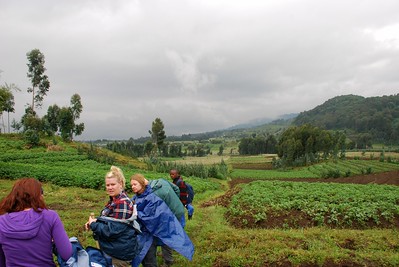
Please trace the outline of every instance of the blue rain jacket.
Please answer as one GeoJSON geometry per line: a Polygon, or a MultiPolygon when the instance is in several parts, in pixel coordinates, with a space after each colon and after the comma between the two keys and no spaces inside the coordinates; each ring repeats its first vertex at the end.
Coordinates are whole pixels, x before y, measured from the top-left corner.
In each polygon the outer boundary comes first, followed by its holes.
{"type": "Polygon", "coordinates": [[[132,267],[137,267],[141,263],[153,241],[154,238],[173,249],[191,261],[194,253],[194,246],[178,220],[163,200],[153,193],[150,186],[146,186],[145,191],[140,195],[135,195],[132,199],[137,206],[137,210],[138,214],[137,219],[141,226],[142,234],[137,235],[138,241],[142,248],[140,252],[132,262],[132,267]]]}

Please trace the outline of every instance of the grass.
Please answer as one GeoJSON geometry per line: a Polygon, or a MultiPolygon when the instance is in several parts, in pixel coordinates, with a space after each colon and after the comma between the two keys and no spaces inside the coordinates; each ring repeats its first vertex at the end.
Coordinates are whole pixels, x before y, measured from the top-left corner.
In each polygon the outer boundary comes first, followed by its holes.
{"type": "MultiPolygon", "coordinates": [[[[327,262],[342,266],[346,263],[356,263],[360,266],[399,266],[399,231],[392,229],[343,230],[324,227],[316,227],[304,229],[274,229],[270,230],[262,229],[237,229],[227,223],[224,216],[227,209],[219,206],[201,207],[202,203],[216,196],[222,195],[226,186],[226,181],[222,181],[220,185],[215,185],[215,190],[198,193],[194,204],[195,212],[193,219],[187,222],[186,230],[195,245],[195,254],[192,263],[175,253],[176,266],[268,266],[286,263],[290,266],[299,266],[307,264],[313,266],[321,266],[327,262]]],[[[47,183],[44,187],[46,201],[51,208],[56,208],[70,236],[77,236],[84,246],[95,245],[90,232],[83,231],[83,226],[91,212],[98,213],[105,203],[107,198],[104,191],[71,187],[67,188],[55,186],[47,183]]],[[[0,180],[0,198],[6,195],[12,186],[13,181],[7,180],[0,180]]],[[[217,179],[211,183],[220,183],[217,179]]]]}
{"type": "MultiPolygon", "coordinates": [[[[304,266],[399,266],[399,232],[395,229],[368,229],[362,230],[340,229],[331,229],[325,226],[297,229],[239,229],[228,223],[225,218],[227,208],[220,206],[204,206],[200,205],[224,194],[228,188],[226,180],[204,179],[189,177],[187,180],[194,186],[196,193],[194,201],[195,212],[193,219],[187,222],[186,230],[195,245],[196,251],[192,263],[175,253],[176,266],[304,266]]],[[[50,208],[58,212],[69,236],[77,236],[84,246],[96,246],[91,234],[82,228],[91,212],[98,214],[108,199],[104,190],[91,189],[78,187],[64,187],[48,182],[44,185],[44,196],[50,208]]],[[[233,170],[231,174],[233,178],[247,177],[258,178],[299,177],[312,177],[316,175],[307,169],[284,171],[240,170],[233,170]]],[[[11,142],[4,142],[0,135],[0,152],[4,152],[24,150],[23,142],[11,136],[6,139],[11,142]]],[[[168,173],[156,173],[129,167],[123,167],[127,180],[133,173],[140,172],[150,179],[163,177],[169,179],[168,173]]],[[[268,162],[271,157],[259,156],[253,157],[231,157],[227,160],[251,164],[268,162]]],[[[0,199],[10,192],[13,180],[0,180],[0,199]]],[[[30,149],[29,153],[44,152],[45,148],[30,149]]],[[[212,162],[225,157],[213,156],[206,159],[212,162]]],[[[65,152],[77,150],[66,145],[65,152]]],[[[105,168],[99,172],[99,179],[103,178],[105,168]]],[[[188,159],[193,163],[198,163],[198,158],[188,159]]],[[[77,164],[67,169],[79,170],[77,164]]]]}

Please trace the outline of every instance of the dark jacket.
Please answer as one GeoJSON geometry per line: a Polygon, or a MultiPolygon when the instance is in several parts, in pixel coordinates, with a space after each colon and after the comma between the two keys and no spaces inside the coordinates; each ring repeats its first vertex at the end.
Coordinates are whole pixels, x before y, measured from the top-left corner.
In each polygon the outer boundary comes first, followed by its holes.
{"type": "Polygon", "coordinates": [[[112,218],[102,217],[97,217],[97,221],[90,224],[90,227],[94,234],[94,238],[99,241],[100,248],[106,253],[111,256],[121,260],[129,261],[133,259],[138,254],[140,250],[137,238],[137,233],[134,227],[132,222],[129,223],[120,221],[112,220],[112,218]]]}
{"type": "Polygon", "coordinates": [[[177,185],[179,187],[180,193],[180,199],[182,203],[184,206],[188,204],[188,191],[187,187],[185,183],[181,177],[182,176],[176,177],[178,178],[173,179],[173,184],[177,185]]]}

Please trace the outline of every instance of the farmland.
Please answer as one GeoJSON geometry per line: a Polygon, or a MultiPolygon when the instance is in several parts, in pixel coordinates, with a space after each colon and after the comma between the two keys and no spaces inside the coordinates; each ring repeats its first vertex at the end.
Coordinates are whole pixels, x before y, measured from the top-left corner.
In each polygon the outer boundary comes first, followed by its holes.
{"type": "MultiPolygon", "coordinates": [[[[327,161],[316,165],[281,171],[255,168],[271,162],[271,156],[239,157],[223,157],[230,166],[230,180],[190,178],[186,178],[194,187],[196,192],[194,217],[185,227],[196,248],[193,261],[189,262],[176,254],[176,266],[348,266],[399,266],[398,186],[394,186],[399,178],[398,163],[381,161],[376,156],[373,160],[351,159],[339,161],[327,161]],[[322,177],[329,170],[341,173],[340,178],[322,177]]],[[[44,182],[44,195],[48,205],[59,213],[70,236],[77,236],[84,245],[95,245],[91,235],[83,230],[83,226],[90,212],[99,212],[107,198],[103,186],[103,177],[111,164],[97,161],[73,145],[59,143],[61,151],[50,151],[45,147],[26,149],[18,138],[0,138],[0,198],[7,194],[12,185],[12,180],[23,176],[33,176],[44,182]]],[[[142,164],[126,159],[113,163],[122,167],[127,178],[139,171],[149,178],[167,177],[167,173],[158,173],[142,169],[142,164]]],[[[214,158],[208,164],[215,163],[214,158]]]]}

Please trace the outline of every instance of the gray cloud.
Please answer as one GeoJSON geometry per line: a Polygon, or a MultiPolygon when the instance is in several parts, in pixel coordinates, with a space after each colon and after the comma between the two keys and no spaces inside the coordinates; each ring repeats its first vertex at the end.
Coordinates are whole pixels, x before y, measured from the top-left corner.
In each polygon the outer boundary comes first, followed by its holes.
{"type": "Polygon", "coordinates": [[[41,113],[45,113],[48,105],[56,103],[61,106],[69,104],[70,97],[75,93],[80,94],[84,106],[81,118],[87,128],[79,139],[117,139],[146,136],[153,120],[158,116],[164,121],[167,136],[215,130],[263,117],[273,118],[283,114],[308,110],[337,95],[355,94],[367,97],[396,94],[399,83],[397,73],[399,58],[399,20],[397,16],[399,2],[392,0],[383,1],[371,0],[358,2],[353,0],[323,1],[310,0],[262,1],[224,0],[206,1],[183,0],[161,1],[157,0],[135,1],[122,0],[114,1],[12,1],[0,0],[0,31],[2,35],[0,54],[1,83],[16,83],[23,91],[15,93],[16,109],[15,118],[20,118],[30,97],[26,91],[28,86],[26,53],[37,47],[45,54],[47,73],[52,84],[41,113]]]}

